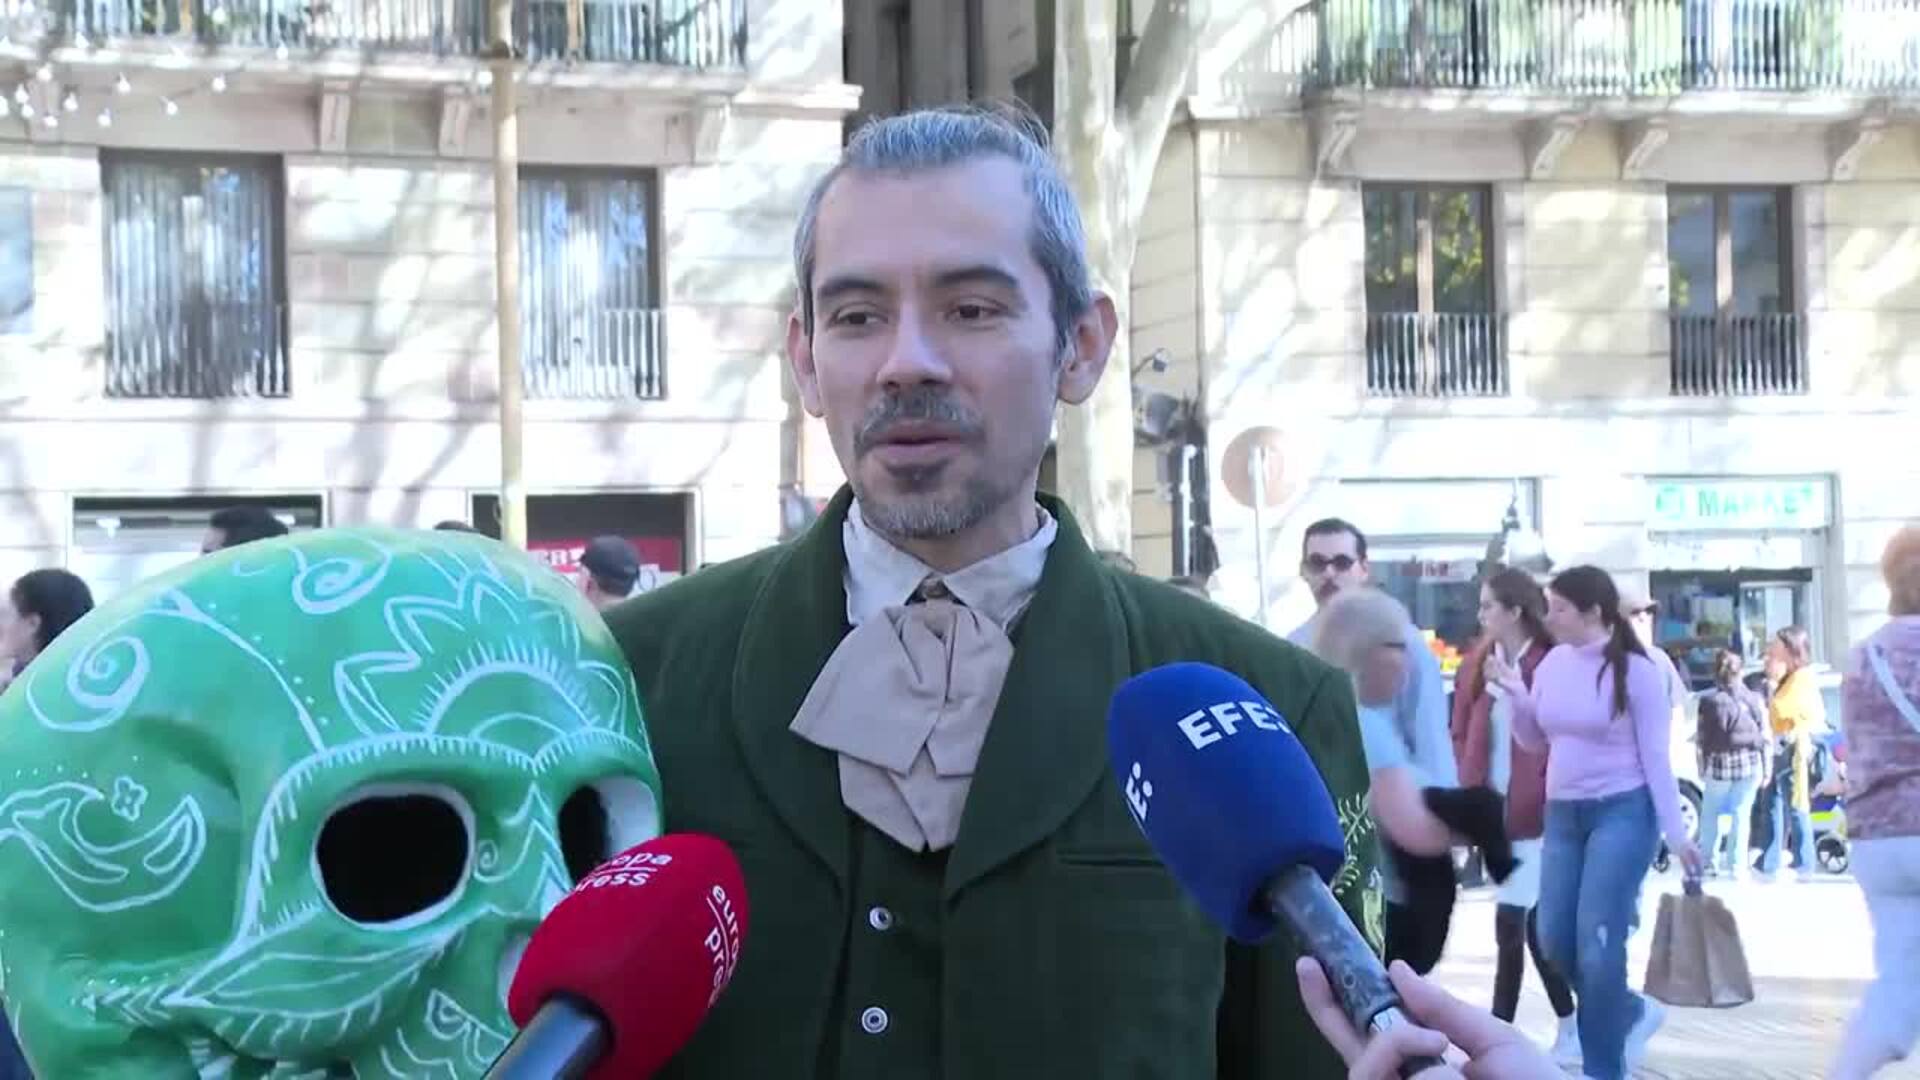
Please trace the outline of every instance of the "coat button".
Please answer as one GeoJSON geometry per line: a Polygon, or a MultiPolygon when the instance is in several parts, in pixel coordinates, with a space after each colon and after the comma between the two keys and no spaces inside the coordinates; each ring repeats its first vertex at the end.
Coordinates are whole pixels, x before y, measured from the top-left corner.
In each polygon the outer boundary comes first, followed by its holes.
{"type": "Polygon", "coordinates": [[[868,1007],[861,1014],[860,1021],[863,1031],[871,1035],[879,1035],[886,1031],[890,1023],[890,1018],[884,1009],[877,1007],[868,1007]]]}
{"type": "Polygon", "coordinates": [[[869,925],[876,931],[885,932],[891,929],[894,924],[894,917],[890,910],[883,906],[873,906],[868,913],[869,925]]]}

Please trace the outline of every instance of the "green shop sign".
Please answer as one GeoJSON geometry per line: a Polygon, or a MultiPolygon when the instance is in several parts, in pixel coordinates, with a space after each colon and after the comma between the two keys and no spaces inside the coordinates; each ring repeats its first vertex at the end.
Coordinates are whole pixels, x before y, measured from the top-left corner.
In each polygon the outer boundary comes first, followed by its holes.
{"type": "Polygon", "coordinates": [[[1651,502],[1649,528],[1656,531],[1719,530],[1808,530],[1826,527],[1829,523],[1827,482],[1817,479],[1652,480],[1648,486],[1651,502]]]}

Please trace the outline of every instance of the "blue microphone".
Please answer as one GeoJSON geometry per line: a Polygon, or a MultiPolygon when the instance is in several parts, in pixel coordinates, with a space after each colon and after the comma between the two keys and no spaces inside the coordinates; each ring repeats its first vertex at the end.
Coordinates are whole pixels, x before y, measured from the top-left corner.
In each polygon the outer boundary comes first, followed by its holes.
{"type": "MultiPolygon", "coordinates": [[[[1258,944],[1283,927],[1298,950],[1317,959],[1356,1030],[1377,1033],[1408,1021],[1384,967],[1327,887],[1346,861],[1344,835],[1324,780],[1285,718],[1243,679],[1207,663],[1178,663],[1155,668],[1131,678],[1116,691],[1109,712],[1110,762],[1134,819],[1169,870],[1208,915],[1237,941],[1258,944]]],[[[1442,1064],[1436,1059],[1415,1059],[1401,1065],[1403,1078],[1442,1064]]]]}

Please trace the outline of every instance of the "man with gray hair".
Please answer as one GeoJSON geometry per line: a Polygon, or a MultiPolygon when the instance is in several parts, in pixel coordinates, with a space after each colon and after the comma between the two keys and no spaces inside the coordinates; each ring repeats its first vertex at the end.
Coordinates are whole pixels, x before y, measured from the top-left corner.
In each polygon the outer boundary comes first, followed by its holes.
{"type": "MultiPolygon", "coordinates": [[[[1188,659],[1239,672],[1276,706],[1316,761],[1349,829],[1351,860],[1333,885],[1351,917],[1380,946],[1380,915],[1365,795],[1369,779],[1347,679],[1305,652],[1183,591],[1103,562],[1059,501],[1035,491],[1056,408],[1086,401],[1102,374],[1117,327],[1114,303],[1091,285],[1078,210],[1030,115],[961,107],[892,116],[861,129],[809,199],[794,242],[799,301],[788,328],[787,357],[804,408],[824,421],[849,483],[797,539],[630,599],[606,614],[634,669],[667,795],[666,828],[716,834],[739,854],[754,905],[752,934],[727,992],[665,1076],[702,1077],[1341,1077],[1346,1068],[1303,1011],[1290,947],[1232,944],[1191,904],[1145,842],[1106,758],[1106,711],[1115,688],[1138,671],[1188,659]]],[[[1149,786],[1128,780],[1133,806],[1150,799],[1149,786]]]]}

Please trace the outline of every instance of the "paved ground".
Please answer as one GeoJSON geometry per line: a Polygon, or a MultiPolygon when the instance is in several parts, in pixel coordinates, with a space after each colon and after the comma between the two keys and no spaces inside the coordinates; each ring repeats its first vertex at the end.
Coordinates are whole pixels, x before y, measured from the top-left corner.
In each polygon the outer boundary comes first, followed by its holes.
{"type": "MultiPolygon", "coordinates": [[[[1736,915],[1756,983],[1756,1002],[1730,1011],[1671,1009],[1665,1027],[1652,1041],[1639,1080],[1815,1080],[1822,1075],[1857,998],[1872,975],[1871,932],[1862,895],[1849,877],[1824,876],[1815,882],[1709,884],[1708,891],[1721,897],[1736,915]]],[[[1456,912],[1446,958],[1435,974],[1445,986],[1470,1001],[1490,1001],[1494,969],[1493,904],[1491,891],[1474,890],[1464,894],[1456,912]]],[[[1642,909],[1643,924],[1628,953],[1636,989],[1644,972],[1658,895],[1679,890],[1676,878],[1651,878],[1642,909]]],[[[1517,1024],[1544,1043],[1551,1041],[1555,1018],[1530,968],[1517,1024]]],[[[1920,1080],[1920,1064],[1909,1063],[1882,1073],[1886,1080],[1920,1080]]]]}

